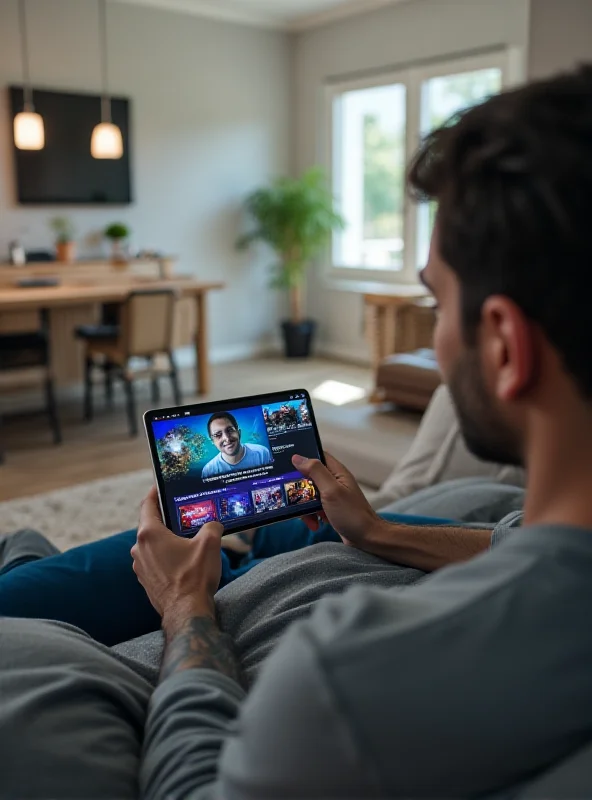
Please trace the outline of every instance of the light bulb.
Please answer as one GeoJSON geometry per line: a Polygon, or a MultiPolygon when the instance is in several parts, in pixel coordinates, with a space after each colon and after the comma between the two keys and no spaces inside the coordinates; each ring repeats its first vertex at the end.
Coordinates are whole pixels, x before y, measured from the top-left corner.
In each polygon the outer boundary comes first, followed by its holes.
{"type": "Polygon", "coordinates": [[[121,131],[116,125],[110,122],[100,122],[93,130],[91,140],[91,155],[97,159],[118,159],[122,157],[123,153],[123,143],[121,131]]]}
{"type": "Polygon", "coordinates": [[[23,150],[40,150],[44,148],[45,143],[44,126],[43,119],[40,114],[30,111],[24,111],[17,114],[14,119],[14,141],[17,148],[23,150]]]}

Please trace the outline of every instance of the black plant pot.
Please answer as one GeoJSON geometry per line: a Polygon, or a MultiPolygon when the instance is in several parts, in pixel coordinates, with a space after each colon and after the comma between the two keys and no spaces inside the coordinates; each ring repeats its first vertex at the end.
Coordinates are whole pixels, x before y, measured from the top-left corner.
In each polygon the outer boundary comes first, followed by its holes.
{"type": "Polygon", "coordinates": [[[288,321],[282,322],[282,330],[284,339],[285,353],[286,357],[291,358],[304,358],[310,356],[312,342],[316,327],[316,322],[313,320],[304,320],[298,324],[288,321]]]}

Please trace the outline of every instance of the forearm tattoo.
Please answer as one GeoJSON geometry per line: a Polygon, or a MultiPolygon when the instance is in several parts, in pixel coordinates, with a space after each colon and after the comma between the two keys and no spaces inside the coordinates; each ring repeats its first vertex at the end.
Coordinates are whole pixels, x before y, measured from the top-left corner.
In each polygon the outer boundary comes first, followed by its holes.
{"type": "Polygon", "coordinates": [[[173,675],[184,670],[195,668],[210,669],[223,673],[240,684],[241,680],[240,668],[235,654],[232,640],[230,636],[221,632],[216,623],[211,617],[204,616],[189,618],[171,639],[167,637],[167,641],[160,676],[160,682],[173,675]]]}

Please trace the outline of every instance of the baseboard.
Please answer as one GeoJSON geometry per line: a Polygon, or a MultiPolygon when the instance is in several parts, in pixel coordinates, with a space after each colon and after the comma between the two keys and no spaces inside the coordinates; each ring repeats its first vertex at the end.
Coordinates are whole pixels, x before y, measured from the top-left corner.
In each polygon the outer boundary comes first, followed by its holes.
{"type": "MultiPolygon", "coordinates": [[[[211,364],[220,364],[272,355],[279,353],[278,347],[272,343],[251,342],[232,345],[221,346],[212,348],[209,356],[211,364]]],[[[195,362],[195,349],[191,346],[187,346],[176,350],[176,357],[178,368],[189,368],[194,366],[195,362]]]]}
{"type": "Polygon", "coordinates": [[[249,359],[277,354],[279,352],[273,344],[268,342],[264,343],[251,343],[231,345],[216,347],[212,349],[210,357],[211,363],[218,364],[249,359]]]}
{"type": "MultiPolygon", "coordinates": [[[[266,342],[256,342],[215,347],[210,352],[210,364],[220,364],[266,356],[281,355],[282,349],[281,342],[273,340],[266,342]]],[[[367,367],[372,362],[366,347],[350,347],[333,343],[325,343],[319,342],[314,349],[314,355],[331,358],[367,367]]],[[[195,362],[195,352],[193,346],[187,346],[176,350],[177,363],[180,368],[188,368],[193,366],[195,362]]]]}
{"type": "Polygon", "coordinates": [[[335,359],[363,366],[369,366],[371,362],[370,356],[366,347],[354,347],[346,346],[330,342],[319,342],[315,348],[315,351],[317,355],[335,359]]]}

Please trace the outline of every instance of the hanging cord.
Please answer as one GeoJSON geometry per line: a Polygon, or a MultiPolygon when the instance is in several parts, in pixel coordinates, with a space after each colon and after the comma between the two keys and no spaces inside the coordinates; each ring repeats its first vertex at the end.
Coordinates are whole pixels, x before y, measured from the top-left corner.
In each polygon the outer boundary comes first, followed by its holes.
{"type": "Polygon", "coordinates": [[[99,23],[100,41],[101,63],[102,96],[101,107],[102,122],[111,122],[111,105],[108,90],[107,44],[106,2],[106,0],[99,0],[99,23]]]}
{"type": "Polygon", "coordinates": [[[21,40],[22,65],[23,69],[24,95],[24,111],[33,111],[34,109],[32,98],[32,90],[30,80],[28,43],[26,16],[25,0],[19,0],[19,24],[21,40]]]}

